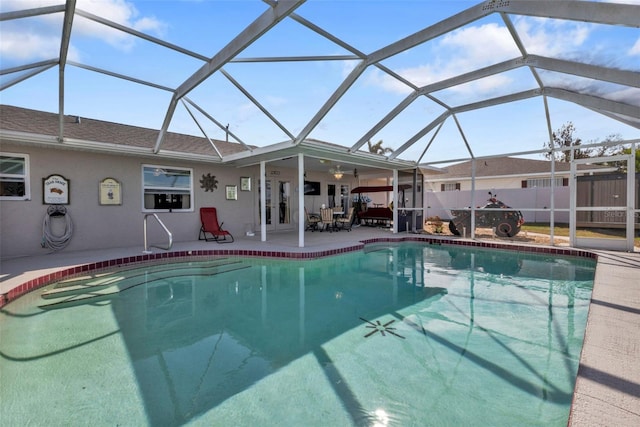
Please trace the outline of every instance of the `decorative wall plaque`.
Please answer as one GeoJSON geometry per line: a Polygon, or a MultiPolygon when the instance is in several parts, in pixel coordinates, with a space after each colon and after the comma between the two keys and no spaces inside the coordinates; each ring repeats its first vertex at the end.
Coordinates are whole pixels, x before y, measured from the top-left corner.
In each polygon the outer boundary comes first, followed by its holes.
{"type": "Polygon", "coordinates": [[[226,199],[229,200],[237,200],[237,186],[235,185],[227,185],[226,188],[226,199]]]}
{"type": "Polygon", "coordinates": [[[241,177],[240,180],[240,190],[243,191],[251,191],[251,178],[249,177],[241,177]]]}
{"type": "Polygon", "coordinates": [[[53,174],[43,179],[43,204],[69,204],[69,195],[70,181],[61,175],[53,174]]]}
{"type": "Polygon", "coordinates": [[[112,178],[105,178],[100,182],[99,191],[99,201],[100,205],[122,205],[121,183],[116,180],[112,178]]]}

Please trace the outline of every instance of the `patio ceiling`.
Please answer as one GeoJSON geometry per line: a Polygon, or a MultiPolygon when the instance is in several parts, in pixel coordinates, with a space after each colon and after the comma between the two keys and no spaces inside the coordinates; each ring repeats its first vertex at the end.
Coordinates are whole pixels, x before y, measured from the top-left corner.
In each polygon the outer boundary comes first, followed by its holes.
{"type": "MultiPolygon", "coordinates": [[[[260,160],[292,162],[299,151],[315,159],[308,167],[326,167],[320,160],[329,156],[334,162],[374,169],[410,169],[430,158],[433,145],[452,136],[439,131],[448,126],[456,136],[460,152],[450,158],[478,156],[472,136],[476,126],[465,127],[464,115],[507,105],[517,109],[533,99],[539,112],[542,142],[554,127],[550,102],[570,103],[625,125],[636,137],[640,128],[640,61],[619,63],[612,59],[616,54],[547,52],[531,40],[531,25],[590,25],[604,46],[613,31],[639,40],[640,4],[585,1],[509,0],[483,1],[437,21],[437,12],[424,17],[422,27],[413,28],[407,36],[383,42],[385,29],[372,23],[352,24],[350,35],[326,18],[328,8],[339,14],[341,2],[270,1],[236,2],[236,14],[217,18],[238,21],[236,35],[217,35],[214,29],[194,26],[191,30],[210,43],[190,42],[195,48],[169,41],[84,9],[88,2],[69,0],[37,8],[1,10],[3,39],[13,31],[27,40],[31,31],[54,24],[58,28],[57,56],[32,62],[3,58],[0,85],[4,97],[23,100],[31,107],[29,83],[34,83],[58,114],[71,113],[131,124],[136,113],[123,118],[117,115],[119,107],[154,114],[158,136],[153,152],[161,151],[167,132],[189,133],[242,144],[247,150],[222,159],[241,168],[260,160]],[[437,58],[430,62],[433,52],[466,30],[469,43],[479,27],[499,32],[503,46],[485,46],[487,61],[437,70],[437,58]],[[125,54],[103,58],[89,54],[99,39],[95,34],[118,34],[134,40],[132,44],[150,44],[155,54],[148,57],[125,54]],[[111,102],[87,104],[86,99],[101,99],[100,81],[120,80],[126,88],[111,102]],[[293,30],[306,39],[311,33],[318,43],[301,48],[280,49],[285,28],[289,39],[293,30]],[[269,97],[279,88],[298,103],[285,108],[269,97]],[[370,86],[376,79],[394,87],[393,94],[382,101],[380,89],[370,86]],[[384,140],[384,153],[370,154],[367,142],[384,140]],[[241,117],[241,104],[251,106],[253,121],[241,117]],[[338,123],[345,125],[341,132],[328,133],[338,123]],[[315,89],[323,91],[322,97],[311,97],[315,89]],[[279,70],[286,70],[286,78],[278,80],[279,70]],[[95,87],[75,82],[95,81],[95,87]],[[83,30],[92,27],[93,39],[83,30]],[[408,68],[405,61],[408,57],[415,66],[408,68]],[[476,89],[491,84],[492,91],[476,89]],[[213,53],[202,52],[219,44],[213,53]],[[501,55],[488,54],[499,47],[501,55]],[[371,47],[373,38],[381,45],[371,47]]],[[[161,15],[163,2],[144,2],[161,15]]],[[[512,118],[496,118],[496,133],[512,118]]],[[[59,139],[64,142],[64,128],[60,119],[59,139]]],[[[33,3],[6,2],[9,6],[33,3]]],[[[502,152],[519,151],[512,146],[502,152]]],[[[391,14],[395,4],[387,3],[391,14]]]]}

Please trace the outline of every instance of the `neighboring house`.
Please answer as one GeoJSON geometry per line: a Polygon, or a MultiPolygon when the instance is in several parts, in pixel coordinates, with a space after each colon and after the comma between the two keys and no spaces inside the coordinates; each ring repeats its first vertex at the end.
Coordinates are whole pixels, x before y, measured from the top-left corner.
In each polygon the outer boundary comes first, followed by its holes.
{"type": "MultiPolygon", "coordinates": [[[[475,173],[476,179],[475,186],[476,190],[483,190],[544,187],[551,187],[551,162],[546,160],[538,160],[508,157],[497,157],[477,160],[475,173]]],[[[458,191],[472,190],[472,161],[467,161],[442,168],[441,171],[424,170],[425,187],[426,191],[438,192],[443,191],[458,191]]],[[[567,187],[570,173],[570,164],[565,162],[555,162],[555,187],[567,187]]],[[[586,175],[595,173],[614,172],[616,168],[594,165],[578,165],[578,175],[586,175]]]]}
{"type": "MultiPolygon", "coordinates": [[[[471,206],[481,207],[485,205],[489,192],[496,194],[498,198],[506,204],[522,212],[526,222],[547,223],[551,221],[551,206],[556,211],[552,220],[556,223],[569,223],[569,187],[570,163],[555,162],[555,183],[553,203],[551,199],[551,161],[507,157],[501,157],[476,160],[475,194],[472,194],[472,162],[468,161],[437,170],[424,169],[425,199],[426,217],[435,216],[445,219],[451,219],[451,209],[467,208],[471,206]]],[[[577,165],[578,176],[610,173],[616,171],[615,167],[592,165],[577,165]]]]}
{"type": "MultiPolygon", "coordinates": [[[[163,144],[158,144],[160,131],[70,115],[62,116],[62,134],[59,114],[0,105],[0,257],[5,258],[46,253],[52,249],[42,246],[47,237],[71,236],[65,249],[74,250],[144,246],[143,224],[146,214],[156,214],[172,233],[174,242],[197,240],[200,227],[199,208],[215,206],[225,229],[236,235],[257,230],[262,226],[260,196],[261,167],[264,167],[266,231],[294,231],[304,217],[299,208],[299,194],[303,194],[303,204],[311,211],[317,211],[322,204],[348,206],[352,196],[350,192],[368,172],[391,175],[390,169],[406,169],[409,162],[393,161],[370,153],[350,152],[346,148],[315,140],[306,140],[296,145],[289,141],[265,147],[251,147],[240,144],[169,132],[163,134],[163,144]],[[309,195],[297,190],[300,179],[318,184],[319,191],[309,195]],[[51,215],[49,208],[63,205],[65,216],[51,215]],[[299,169],[299,155],[303,158],[304,170],[299,169]]],[[[165,245],[168,239],[154,219],[149,217],[149,245],[165,245]]]]}

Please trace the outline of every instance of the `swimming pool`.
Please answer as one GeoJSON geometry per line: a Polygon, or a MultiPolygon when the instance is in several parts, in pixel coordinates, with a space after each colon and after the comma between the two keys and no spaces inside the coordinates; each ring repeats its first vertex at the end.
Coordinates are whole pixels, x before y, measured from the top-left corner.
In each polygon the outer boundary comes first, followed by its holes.
{"type": "Polygon", "coordinates": [[[26,295],[4,307],[0,316],[0,412],[8,424],[81,425],[243,425],[567,425],[596,262],[587,259],[460,247],[406,243],[368,245],[364,251],[302,262],[259,258],[221,257],[211,260],[121,268],[109,274],[95,274],[83,284],[69,280],[26,295]]]}

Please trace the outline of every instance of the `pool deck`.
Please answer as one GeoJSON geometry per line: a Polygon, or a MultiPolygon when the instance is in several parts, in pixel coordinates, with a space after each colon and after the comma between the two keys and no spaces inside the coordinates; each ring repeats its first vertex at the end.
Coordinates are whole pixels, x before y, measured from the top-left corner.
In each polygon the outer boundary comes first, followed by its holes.
{"type": "MultiPolygon", "coordinates": [[[[596,250],[591,251],[599,256],[584,342],[568,426],[640,426],[640,253],[629,253],[596,250]]],[[[342,231],[333,233],[305,232],[305,248],[298,247],[298,236],[296,232],[268,233],[266,242],[261,242],[259,234],[253,237],[237,236],[234,243],[226,244],[198,241],[174,243],[172,251],[191,251],[219,249],[256,251],[288,252],[298,254],[309,254],[343,249],[365,240],[384,238],[402,238],[412,235],[405,233],[392,234],[389,230],[368,227],[358,227],[349,232],[342,231]]],[[[0,296],[31,280],[73,267],[108,260],[142,255],[143,246],[134,247],[71,252],[62,251],[51,254],[0,260],[0,296]]],[[[152,248],[153,253],[160,253],[165,251],[152,248]]]]}
{"type": "Polygon", "coordinates": [[[599,255],[582,352],[568,426],[640,426],[640,254],[615,252],[594,251],[599,255]]]}

